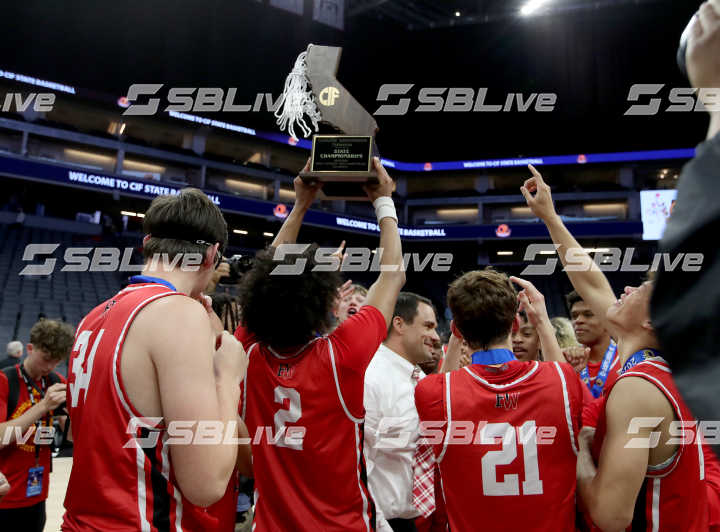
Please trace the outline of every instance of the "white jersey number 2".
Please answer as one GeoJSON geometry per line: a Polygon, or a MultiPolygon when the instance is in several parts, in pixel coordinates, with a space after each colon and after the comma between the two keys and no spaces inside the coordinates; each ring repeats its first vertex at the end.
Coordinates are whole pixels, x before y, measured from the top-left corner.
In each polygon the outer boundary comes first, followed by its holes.
{"type": "Polygon", "coordinates": [[[300,394],[295,389],[278,386],[274,390],[274,399],[276,403],[284,404],[285,399],[289,399],[289,405],[287,409],[281,409],[277,411],[274,417],[276,446],[288,448],[296,450],[302,450],[302,440],[298,441],[296,439],[286,437],[287,423],[295,423],[301,418],[302,414],[300,394]]]}

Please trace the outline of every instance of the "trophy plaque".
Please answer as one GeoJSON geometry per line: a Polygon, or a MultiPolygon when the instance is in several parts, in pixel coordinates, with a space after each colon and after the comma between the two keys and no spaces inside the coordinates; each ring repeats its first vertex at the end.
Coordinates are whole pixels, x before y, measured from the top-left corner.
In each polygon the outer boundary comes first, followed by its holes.
{"type": "Polygon", "coordinates": [[[336,78],[342,48],[311,45],[297,59],[294,69],[288,77],[276,113],[281,129],[286,129],[295,138],[294,126],[299,126],[306,138],[312,131],[305,121],[305,114],[311,120],[314,131],[318,132],[320,123],[327,124],[340,134],[317,134],[313,136],[310,170],[299,174],[305,182],[323,182],[322,196],[327,199],[368,200],[362,185],[368,183],[377,183],[377,173],[374,168],[372,157],[378,155],[375,136],[379,129],[375,120],[336,78]]]}

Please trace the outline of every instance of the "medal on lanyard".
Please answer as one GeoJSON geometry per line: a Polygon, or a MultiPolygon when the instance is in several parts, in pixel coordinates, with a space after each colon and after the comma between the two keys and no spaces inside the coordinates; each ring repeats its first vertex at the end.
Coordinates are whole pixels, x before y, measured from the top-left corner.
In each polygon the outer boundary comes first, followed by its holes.
{"type": "Polygon", "coordinates": [[[615,357],[617,349],[617,345],[612,339],[604,356],[600,370],[592,386],[590,386],[590,380],[589,371],[587,367],[584,368],[580,374],[580,376],[583,381],[588,387],[594,398],[597,398],[601,396],[603,392],[604,386],[608,376],[610,368],[615,357]]]}

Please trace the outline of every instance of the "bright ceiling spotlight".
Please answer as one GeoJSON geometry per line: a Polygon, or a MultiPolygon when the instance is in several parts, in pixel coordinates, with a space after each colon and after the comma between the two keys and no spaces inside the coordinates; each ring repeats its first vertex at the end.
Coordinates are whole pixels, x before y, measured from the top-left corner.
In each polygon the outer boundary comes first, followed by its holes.
{"type": "Polygon", "coordinates": [[[548,0],[528,0],[520,10],[520,14],[523,16],[529,16],[533,14],[542,7],[550,1],[548,0]]]}

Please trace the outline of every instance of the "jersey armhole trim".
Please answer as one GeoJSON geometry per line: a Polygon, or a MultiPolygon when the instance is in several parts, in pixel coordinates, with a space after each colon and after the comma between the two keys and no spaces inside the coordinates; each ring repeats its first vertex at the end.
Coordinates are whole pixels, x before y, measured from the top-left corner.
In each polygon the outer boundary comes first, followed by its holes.
{"type": "Polygon", "coordinates": [[[565,415],[573,452],[577,457],[578,451],[573,426],[568,390],[565,376],[561,367],[557,361],[554,361],[553,364],[560,378],[561,383],[564,403],[565,415]]]}
{"type": "Polygon", "coordinates": [[[330,337],[326,337],[328,345],[329,355],[338,397],[342,407],[346,415],[353,423],[360,424],[364,422],[364,418],[359,418],[352,415],[349,410],[344,399],[341,389],[336,365],[333,346],[330,337]]]}
{"type": "Polygon", "coordinates": [[[448,444],[452,429],[451,425],[452,421],[451,403],[450,384],[450,377],[451,373],[447,372],[445,375],[444,383],[446,415],[446,432],[442,449],[436,460],[438,464],[442,461],[447,450],[448,444]]]}
{"type": "Polygon", "coordinates": [[[178,295],[184,295],[174,291],[172,292],[165,292],[154,295],[142,301],[135,307],[124,325],[116,344],[112,363],[113,379],[116,394],[126,413],[130,419],[136,418],[137,422],[137,427],[147,428],[151,430],[158,430],[159,426],[147,424],[144,420],[146,417],[139,413],[130,400],[126,392],[120,370],[121,358],[120,348],[123,344],[129,329],[137,314],[141,310],[148,304],[163,297],[178,295]]]}
{"type": "MultiPolygon", "coordinates": [[[[657,378],[639,371],[628,371],[621,376],[618,381],[623,378],[631,376],[642,378],[649,381],[656,386],[669,402],[670,402],[675,414],[679,421],[684,422],[683,416],[678,403],[668,389],[657,378]]],[[[671,474],[677,466],[685,449],[686,445],[680,444],[675,454],[672,464],[661,470],[657,471],[650,469],[654,466],[649,466],[646,473],[646,477],[657,479],[665,477],[671,474]]],[[[656,467],[664,464],[657,464],[656,467]]],[[[632,369],[635,370],[639,365],[632,369]]]]}
{"type": "Polygon", "coordinates": [[[249,375],[250,356],[258,343],[253,343],[247,352],[248,362],[248,367],[245,377],[242,382],[242,406],[241,419],[244,421],[246,417],[247,393],[247,383],[249,375]]]}

